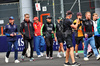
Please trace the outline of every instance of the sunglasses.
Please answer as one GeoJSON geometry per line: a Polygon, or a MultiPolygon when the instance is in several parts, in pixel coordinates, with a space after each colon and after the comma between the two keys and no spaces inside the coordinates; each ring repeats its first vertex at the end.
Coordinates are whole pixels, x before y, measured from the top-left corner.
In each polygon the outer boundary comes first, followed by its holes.
{"type": "Polygon", "coordinates": [[[29,18],[31,17],[27,17],[25,18],[29,18]]]}
{"type": "Polygon", "coordinates": [[[50,18],[49,20],[51,20],[50,18]]]}

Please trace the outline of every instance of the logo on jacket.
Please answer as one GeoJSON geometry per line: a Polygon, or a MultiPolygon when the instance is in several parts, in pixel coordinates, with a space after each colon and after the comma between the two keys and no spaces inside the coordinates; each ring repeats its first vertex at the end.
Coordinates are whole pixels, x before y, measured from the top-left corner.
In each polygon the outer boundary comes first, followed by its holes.
{"type": "Polygon", "coordinates": [[[15,24],[14,27],[15,28],[16,28],[15,24]]]}
{"type": "Polygon", "coordinates": [[[50,24],[50,26],[53,26],[53,24],[50,24]]]}
{"type": "Polygon", "coordinates": [[[47,26],[47,30],[52,30],[52,28],[48,27],[47,26]]]}
{"type": "Polygon", "coordinates": [[[27,26],[27,23],[25,23],[25,26],[27,26]]]}
{"type": "Polygon", "coordinates": [[[84,23],[87,25],[89,25],[89,23],[87,22],[84,23]]]}
{"type": "Polygon", "coordinates": [[[8,24],[8,28],[11,28],[10,24],[9,26],[8,24]]]}
{"type": "Polygon", "coordinates": [[[35,23],[35,27],[37,30],[37,25],[35,23]]]}

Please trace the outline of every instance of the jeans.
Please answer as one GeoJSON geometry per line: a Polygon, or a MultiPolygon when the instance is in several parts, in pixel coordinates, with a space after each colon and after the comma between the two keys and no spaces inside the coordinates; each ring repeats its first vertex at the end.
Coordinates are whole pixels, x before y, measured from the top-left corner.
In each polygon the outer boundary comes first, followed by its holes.
{"type": "Polygon", "coordinates": [[[40,55],[40,52],[44,52],[44,49],[45,41],[43,36],[35,36],[34,43],[35,41],[35,47],[37,55],[40,55]]]}
{"type": "Polygon", "coordinates": [[[8,50],[6,56],[8,59],[12,48],[12,43],[14,46],[15,54],[14,58],[15,56],[15,60],[18,59],[18,45],[17,41],[9,41],[8,44],[8,50]]]}
{"type": "Polygon", "coordinates": [[[99,53],[98,52],[96,47],[95,44],[94,36],[91,37],[86,40],[87,39],[83,38],[84,42],[84,57],[87,57],[87,54],[88,44],[90,44],[95,55],[97,57],[99,53]]]}

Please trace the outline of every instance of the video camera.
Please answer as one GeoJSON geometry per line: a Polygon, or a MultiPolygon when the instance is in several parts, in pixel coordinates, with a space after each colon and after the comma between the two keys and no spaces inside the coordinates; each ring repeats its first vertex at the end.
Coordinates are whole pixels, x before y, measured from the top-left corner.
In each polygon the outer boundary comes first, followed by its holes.
{"type": "Polygon", "coordinates": [[[78,19],[83,22],[87,21],[87,19],[78,19]]]}

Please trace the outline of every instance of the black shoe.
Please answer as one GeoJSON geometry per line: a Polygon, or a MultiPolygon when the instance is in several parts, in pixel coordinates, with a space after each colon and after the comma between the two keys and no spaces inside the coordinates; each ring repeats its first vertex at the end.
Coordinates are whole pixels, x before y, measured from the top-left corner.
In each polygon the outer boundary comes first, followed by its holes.
{"type": "Polygon", "coordinates": [[[75,58],[80,58],[80,56],[78,55],[76,55],[75,58]]]}
{"type": "Polygon", "coordinates": [[[72,65],[68,62],[69,63],[64,63],[64,66],[70,66],[72,65]]]}
{"type": "Polygon", "coordinates": [[[88,52],[87,55],[90,55],[91,52],[88,52]]]}
{"type": "Polygon", "coordinates": [[[76,62],[75,62],[70,66],[81,66],[81,64],[80,64],[76,62]]]}
{"type": "Polygon", "coordinates": [[[90,58],[93,54],[94,53],[90,53],[90,55],[89,53],[87,57],[90,58]]]}

